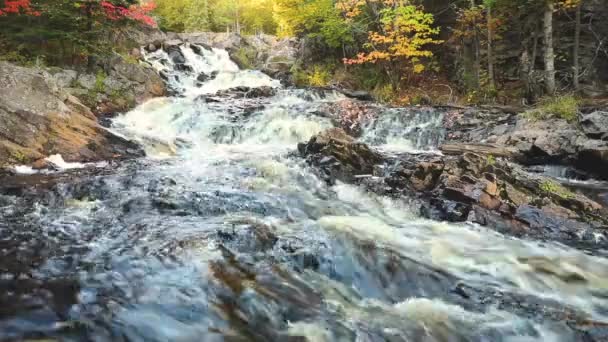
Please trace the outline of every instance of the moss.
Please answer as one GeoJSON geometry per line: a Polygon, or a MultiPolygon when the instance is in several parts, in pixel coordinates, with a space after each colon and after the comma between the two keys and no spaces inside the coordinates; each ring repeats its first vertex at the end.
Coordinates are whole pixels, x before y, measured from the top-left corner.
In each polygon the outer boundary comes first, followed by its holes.
{"type": "Polygon", "coordinates": [[[17,162],[24,163],[25,163],[26,159],[26,157],[24,154],[17,150],[15,150],[11,152],[11,158],[17,162]]]}
{"type": "Polygon", "coordinates": [[[567,199],[573,198],[575,195],[570,191],[561,185],[553,181],[547,180],[540,183],[540,189],[548,195],[552,195],[567,199]]]}
{"type": "Polygon", "coordinates": [[[528,119],[533,121],[544,120],[551,118],[560,118],[572,122],[576,120],[577,118],[580,100],[572,95],[565,95],[565,96],[546,98],[540,101],[538,107],[524,113],[523,116],[528,119]]]}
{"type": "Polygon", "coordinates": [[[490,155],[487,156],[486,162],[486,166],[494,166],[496,164],[496,160],[494,156],[490,154],[490,155]]]}
{"type": "Polygon", "coordinates": [[[135,65],[139,64],[139,59],[130,54],[126,53],[120,53],[121,58],[122,58],[125,63],[135,65]]]}

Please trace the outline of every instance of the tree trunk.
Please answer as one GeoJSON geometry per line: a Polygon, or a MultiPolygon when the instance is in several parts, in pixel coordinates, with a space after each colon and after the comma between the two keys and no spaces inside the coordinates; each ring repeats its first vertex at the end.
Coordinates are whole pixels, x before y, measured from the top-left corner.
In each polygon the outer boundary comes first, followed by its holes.
{"type": "Polygon", "coordinates": [[[580,41],[581,23],[581,14],[582,0],[580,0],[576,8],[575,28],[575,32],[573,52],[573,86],[576,91],[580,90],[580,82],[579,75],[580,77],[579,54],[580,41]]]}
{"type": "Polygon", "coordinates": [[[489,86],[493,91],[495,88],[494,64],[493,57],[493,29],[492,25],[493,25],[492,7],[491,5],[487,7],[487,33],[488,37],[487,42],[487,49],[488,71],[489,86]]]}
{"type": "MultiPolygon", "coordinates": [[[[476,24],[473,22],[473,27],[474,33],[468,37],[463,38],[463,61],[464,81],[465,85],[468,90],[475,90],[479,88],[479,43],[477,33],[476,24]]],[[[475,6],[475,1],[470,0],[470,6],[472,10],[475,6]]]]}
{"type": "Polygon", "coordinates": [[[237,0],[236,2],[235,9],[235,29],[236,33],[240,35],[241,31],[240,20],[240,1],[237,0]]]}
{"type": "Polygon", "coordinates": [[[544,54],[545,74],[545,87],[548,94],[554,94],[556,89],[555,72],[555,58],[553,44],[553,17],[554,5],[553,0],[547,0],[544,9],[544,40],[545,50],[544,54]]]}
{"type": "MultiPolygon", "coordinates": [[[[473,54],[474,58],[473,63],[473,74],[475,87],[479,89],[480,79],[480,71],[481,67],[480,54],[480,41],[476,23],[474,23],[473,30],[474,28],[473,45],[473,54]]],[[[476,7],[475,0],[471,0],[471,8],[476,7]]]]}

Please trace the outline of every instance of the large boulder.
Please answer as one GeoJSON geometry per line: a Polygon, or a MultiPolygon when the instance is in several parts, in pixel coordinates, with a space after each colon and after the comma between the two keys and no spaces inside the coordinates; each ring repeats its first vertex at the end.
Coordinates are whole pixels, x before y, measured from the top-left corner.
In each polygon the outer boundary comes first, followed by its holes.
{"type": "Polygon", "coordinates": [[[105,160],[122,157],[143,155],[136,144],[116,136],[100,126],[92,112],[77,99],[60,88],[49,73],[43,70],[20,67],[4,62],[0,62],[0,165],[27,164],[54,154],[61,154],[66,161],[90,161],[105,160]]]}
{"type": "Polygon", "coordinates": [[[589,114],[585,115],[581,118],[580,123],[582,129],[585,134],[590,137],[596,139],[608,140],[608,111],[596,111],[589,114]]]}
{"type": "Polygon", "coordinates": [[[322,171],[322,175],[329,184],[333,184],[337,180],[348,182],[354,182],[363,177],[371,176],[374,172],[376,166],[383,163],[383,157],[377,152],[368,147],[367,145],[357,142],[343,130],[339,128],[333,128],[312,137],[308,143],[302,143],[298,145],[298,149],[301,155],[306,158],[309,163],[317,167],[322,171]]]}
{"type": "Polygon", "coordinates": [[[128,59],[118,55],[105,60],[98,66],[99,70],[96,74],[65,69],[50,69],[49,72],[56,85],[77,98],[97,115],[107,115],[130,110],[136,105],[154,97],[166,95],[166,87],[160,75],[151,67],[145,63],[138,62],[135,57],[128,59]]]}
{"type": "Polygon", "coordinates": [[[533,120],[521,115],[516,115],[510,110],[490,110],[467,108],[469,109],[450,111],[445,115],[444,124],[447,129],[447,143],[441,148],[445,154],[458,154],[466,151],[506,157],[526,165],[555,164],[574,164],[582,170],[598,178],[608,179],[608,142],[603,139],[608,139],[608,112],[598,111],[583,116],[580,121],[580,125],[561,119],[533,120]]]}

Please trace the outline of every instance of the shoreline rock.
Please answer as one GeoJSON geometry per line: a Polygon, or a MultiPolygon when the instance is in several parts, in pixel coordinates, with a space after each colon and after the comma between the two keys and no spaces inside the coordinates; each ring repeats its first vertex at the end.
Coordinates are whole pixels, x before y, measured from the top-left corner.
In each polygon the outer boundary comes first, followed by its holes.
{"type": "Polygon", "coordinates": [[[0,62],[0,133],[0,167],[6,167],[33,163],[50,155],[59,154],[68,162],[92,162],[104,160],[121,159],[144,156],[143,150],[135,143],[115,135],[100,125],[93,111],[73,94],[72,90],[63,86],[73,81],[61,77],[73,77],[74,73],[69,71],[62,73],[60,78],[43,69],[21,67],[5,62],[0,62]]]}

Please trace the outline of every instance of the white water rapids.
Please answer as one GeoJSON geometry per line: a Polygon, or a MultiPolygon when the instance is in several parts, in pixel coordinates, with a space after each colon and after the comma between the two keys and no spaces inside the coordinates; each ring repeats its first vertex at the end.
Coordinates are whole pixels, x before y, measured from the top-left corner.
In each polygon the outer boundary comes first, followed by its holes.
{"type": "MultiPolygon", "coordinates": [[[[139,163],[121,168],[114,173],[59,188],[60,200],[52,195],[21,213],[14,198],[0,199],[0,217],[7,217],[5,230],[18,224],[25,236],[21,249],[34,248],[39,238],[48,250],[32,268],[30,276],[47,295],[26,292],[28,300],[42,302],[42,310],[0,310],[0,340],[44,336],[68,340],[133,341],[282,341],[299,336],[311,341],[579,341],[582,335],[566,324],[567,318],[559,316],[563,308],[594,322],[608,322],[608,260],[554,243],[520,240],[471,224],[449,224],[420,218],[408,201],[377,196],[347,183],[327,187],[300,158],[292,155],[297,144],[332,126],[331,120],[317,114],[322,106],[342,98],[336,93],[281,88],[280,83],[257,71],[240,71],[223,50],[193,49],[186,45],[179,47],[189,68],[181,72],[164,50],[146,56],[150,63],[167,77],[177,96],[155,99],[114,120],[113,131],[144,144],[149,157],[139,163]],[[198,96],[240,86],[276,88],[277,94],[267,99],[227,99],[209,103],[198,96]],[[52,299],[68,292],[53,281],[60,279],[69,283],[75,298],[52,299]],[[203,82],[196,81],[201,72],[211,77],[203,82]],[[457,289],[467,287],[465,295],[457,289]]],[[[434,150],[442,115],[431,110],[384,109],[385,116],[365,128],[362,140],[387,151],[434,150]]],[[[6,269],[0,279],[11,277],[6,269]]]]}

